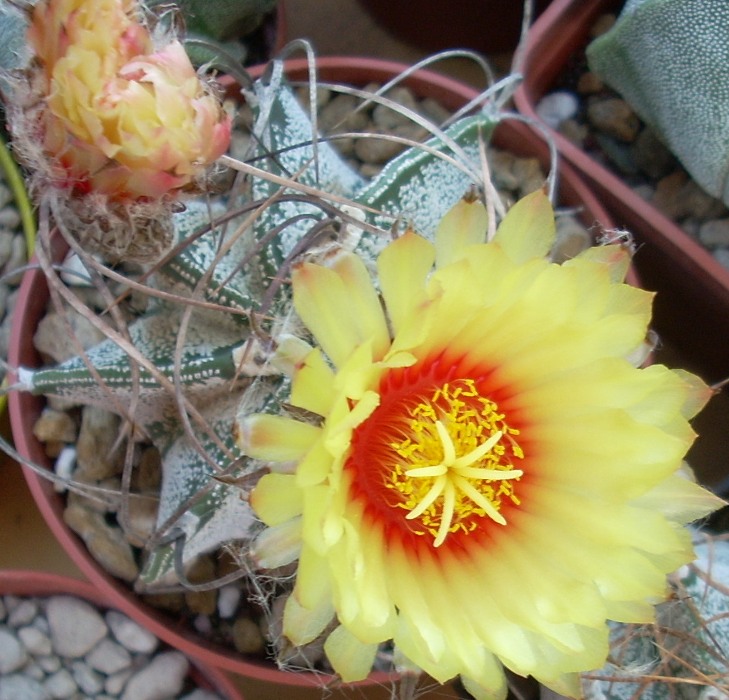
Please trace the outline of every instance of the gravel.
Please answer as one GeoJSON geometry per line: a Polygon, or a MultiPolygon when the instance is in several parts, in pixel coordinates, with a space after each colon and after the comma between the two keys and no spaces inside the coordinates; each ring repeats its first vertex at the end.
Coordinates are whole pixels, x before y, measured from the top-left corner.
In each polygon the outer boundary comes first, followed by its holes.
{"type": "MultiPolygon", "coordinates": [[[[553,91],[543,97],[536,107],[536,112],[552,126],[623,180],[642,197],[650,202],[707,250],[725,267],[729,270],[729,211],[722,201],[704,192],[660,141],[654,132],[644,124],[628,104],[588,69],[584,56],[575,56],[553,91]]],[[[609,29],[615,21],[615,15],[606,14],[597,19],[589,36],[595,36],[609,29]]]]}
{"type": "Polygon", "coordinates": [[[154,636],[118,611],[99,609],[82,599],[67,595],[28,598],[7,595],[0,598],[0,700],[99,700],[117,698],[124,700],[215,700],[220,697],[210,690],[198,687],[190,675],[190,665],[185,655],[162,646],[154,636]]]}

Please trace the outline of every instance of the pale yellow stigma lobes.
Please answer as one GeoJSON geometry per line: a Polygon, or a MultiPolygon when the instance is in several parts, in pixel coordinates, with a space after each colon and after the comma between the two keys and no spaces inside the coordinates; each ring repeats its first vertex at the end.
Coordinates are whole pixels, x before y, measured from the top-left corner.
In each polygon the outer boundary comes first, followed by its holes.
{"type": "Polygon", "coordinates": [[[403,496],[395,505],[409,511],[406,520],[418,520],[423,528],[418,534],[430,533],[434,538],[433,547],[442,545],[449,533],[458,531],[471,532],[484,516],[504,526],[507,522],[499,511],[503,497],[519,504],[512,482],[524,475],[522,470],[512,468],[511,459],[523,459],[523,452],[513,438],[519,431],[509,427],[493,402],[479,395],[472,379],[464,379],[446,384],[436,390],[430,399],[422,401],[409,411],[408,434],[402,441],[389,444],[400,459],[394,467],[387,486],[403,496]]]}

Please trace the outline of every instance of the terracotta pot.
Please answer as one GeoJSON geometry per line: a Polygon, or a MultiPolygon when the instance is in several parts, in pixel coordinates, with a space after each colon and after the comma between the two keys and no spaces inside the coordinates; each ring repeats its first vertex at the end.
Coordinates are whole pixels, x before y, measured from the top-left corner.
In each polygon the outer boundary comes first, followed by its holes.
{"type": "MultiPolygon", "coordinates": [[[[359,0],[360,5],[386,30],[401,39],[425,51],[432,52],[454,48],[469,48],[486,54],[513,51],[519,41],[523,11],[523,0],[451,0],[447,2],[440,0],[359,0]]],[[[535,16],[548,6],[550,0],[534,0],[535,16]]]]}
{"type": "MultiPolygon", "coordinates": [[[[729,271],[718,263],[713,256],[652,205],[636,194],[619,178],[561,135],[553,131],[555,142],[563,158],[576,168],[600,197],[619,227],[629,230],[635,237],[638,247],[634,261],[645,287],[658,291],[654,314],[654,324],[658,332],[686,358],[685,366],[699,373],[709,381],[719,381],[727,376],[729,368],[729,348],[725,340],[729,335],[729,271]]],[[[524,81],[515,96],[516,107],[524,114],[537,120],[535,107],[556,81],[583,51],[590,39],[589,30],[597,17],[606,12],[619,12],[623,0],[554,0],[531,28],[524,70],[524,81]]]]}
{"type": "MultiPolygon", "coordinates": [[[[126,585],[110,576],[92,558],[83,542],[63,522],[64,497],[56,492],[49,481],[26,468],[24,472],[31,491],[45,519],[61,545],[89,580],[120,610],[152,631],[163,640],[192,657],[245,676],[286,685],[323,685],[322,675],[303,672],[292,673],[278,670],[273,663],[243,656],[228,648],[217,647],[167,615],[144,602],[126,585]]],[[[43,272],[36,269],[26,273],[21,285],[10,342],[9,361],[11,366],[38,367],[40,360],[32,342],[34,330],[45,312],[48,298],[48,290],[43,272]]],[[[25,393],[12,392],[9,401],[11,425],[16,448],[23,457],[48,468],[50,464],[41,445],[33,435],[32,428],[43,407],[44,399],[25,393]]],[[[406,66],[390,62],[349,57],[321,59],[318,64],[320,77],[324,80],[363,85],[374,81],[383,82],[400,73],[406,66]]],[[[567,164],[560,171],[560,203],[572,207],[580,207],[585,225],[611,227],[611,221],[592,193],[567,164]]],[[[406,82],[417,95],[433,97],[452,111],[476,96],[475,89],[429,71],[421,71],[406,82]]],[[[535,155],[546,165],[549,161],[548,147],[530,129],[519,123],[508,122],[498,126],[492,142],[519,155],[535,155]]],[[[396,675],[380,672],[357,684],[391,684],[396,675]]],[[[306,74],[306,62],[296,60],[288,64],[291,78],[303,78],[306,74]]]]}
{"type": "MultiPolygon", "coordinates": [[[[0,595],[14,595],[24,597],[46,597],[56,595],[68,595],[82,599],[101,609],[117,608],[101,590],[86,581],[44,572],[25,570],[0,570],[0,595]]],[[[215,668],[207,666],[196,660],[192,660],[190,675],[193,681],[200,687],[215,692],[224,700],[243,700],[242,696],[225,674],[215,668]]]]}

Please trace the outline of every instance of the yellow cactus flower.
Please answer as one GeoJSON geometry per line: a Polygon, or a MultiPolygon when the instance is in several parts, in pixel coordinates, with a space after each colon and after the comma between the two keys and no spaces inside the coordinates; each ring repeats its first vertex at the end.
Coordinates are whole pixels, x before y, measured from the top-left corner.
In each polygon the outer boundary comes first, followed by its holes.
{"type": "Polygon", "coordinates": [[[134,0],[43,0],[34,5],[28,39],[34,51],[45,108],[39,120],[44,153],[50,160],[51,182],[76,194],[101,193],[112,201],[153,200],[189,187],[208,165],[226,151],[230,136],[230,120],[216,96],[207,91],[178,40],[156,49],[150,32],[140,21],[140,4],[134,0]]]}
{"type": "Polygon", "coordinates": [[[345,682],[361,679],[370,671],[379,643],[393,639],[397,657],[444,682],[458,674],[477,698],[503,698],[507,692],[503,668],[534,677],[563,694],[579,696],[579,672],[602,667],[608,651],[607,620],[641,622],[653,619],[653,605],[666,595],[665,575],[693,558],[690,539],[682,526],[720,506],[722,501],[678,473],[694,435],[688,423],[712,391],[694,376],[658,365],[638,368],[631,361],[645,339],[653,295],[623,283],[629,260],[621,246],[594,247],[560,266],[546,259],[554,238],[554,214],[544,194],[538,191],[512,207],[491,241],[485,243],[486,213],[479,201],[463,200],[440,223],[434,245],[410,231],[386,247],[377,260],[377,287],[359,256],[342,252],[327,264],[301,263],[293,271],[294,306],[319,346],[313,349],[282,339],[279,360],[294,368],[290,401],[299,416],[245,415],[238,422],[238,441],[247,453],[272,465],[251,494],[251,504],[266,527],[252,547],[262,569],[298,561],[296,584],[284,610],[284,634],[295,644],[305,644],[332,628],[324,645],[330,663],[345,682]]]}

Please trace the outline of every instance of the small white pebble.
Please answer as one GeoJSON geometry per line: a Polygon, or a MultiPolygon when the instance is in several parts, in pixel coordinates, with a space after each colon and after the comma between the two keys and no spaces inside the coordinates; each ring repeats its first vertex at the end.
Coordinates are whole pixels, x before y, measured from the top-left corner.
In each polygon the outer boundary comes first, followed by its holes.
{"type": "Polygon", "coordinates": [[[562,122],[575,116],[579,108],[579,101],[576,95],[570,92],[564,91],[557,91],[547,95],[540,100],[536,108],[537,115],[549,126],[556,130],[562,122]]]}

